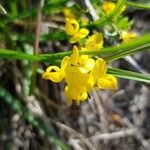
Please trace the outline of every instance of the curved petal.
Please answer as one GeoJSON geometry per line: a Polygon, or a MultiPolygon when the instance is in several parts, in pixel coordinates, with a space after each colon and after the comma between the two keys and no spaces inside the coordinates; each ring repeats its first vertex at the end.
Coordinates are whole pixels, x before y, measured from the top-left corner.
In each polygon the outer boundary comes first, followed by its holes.
{"type": "Polygon", "coordinates": [[[88,50],[100,50],[102,48],[103,44],[103,35],[102,34],[97,32],[98,33],[96,33],[91,36],[90,36],[85,45],[85,48],[88,50]]]}
{"type": "Polygon", "coordinates": [[[83,28],[79,30],[80,31],[75,34],[74,35],[74,36],[70,38],[69,42],[72,43],[76,43],[77,42],[88,35],[89,33],[89,31],[85,28],[83,28]]]}
{"type": "Polygon", "coordinates": [[[124,42],[128,42],[132,40],[137,37],[137,34],[134,32],[129,32],[123,31],[121,37],[121,38],[123,41],[124,42]]]}
{"type": "Polygon", "coordinates": [[[65,56],[62,61],[61,64],[61,69],[64,70],[68,63],[69,63],[70,59],[68,56],[65,56]]]}
{"type": "Polygon", "coordinates": [[[78,49],[75,45],[73,48],[73,51],[70,57],[70,60],[73,65],[77,65],[79,57],[79,54],[78,49]]]}
{"type": "Polygon", "coordinates": [[[98,79],[97,84],[99,88],[104,89],[109,89],[116,90],[117,88],[117,80],[113,75],[107,74],[105,76],[98,79]]]}
{"type": "Polygon", "coordinates": [[[95,65],[91,72],[91,74],[93,77],[95,81],[99,78],[105,75],[107,70],[107,65],[105,61],[101,58],[98,58],[95,63],[95,65]]]}
{"type": "Polygon", "coordinates": [[[64,77],[64,71],[59,68],[60,67],[55,66],[51,66],[46,69],[46,70],[47,71],[42,74],[42,78],[47,79],[45,80],[50,80],[54,82],[60,82],[64,77]]]}
{"type": "Polygon", "coordinates": [[[88,58],[86,62],[85,63],[84,67],[90,71],[94,68],[95,64],[95,60],[91,58],[88,58]]]}
{"type": "Polygon", "coordinates": [[[88,98],[88,94],[87,93],[84,89],[70,86],[66,86],[65,89],[65,95],[67,99],[67,100],[70,104],[73,100],[74,101],[78,104],[80,104],[80,101],[83,101],[87,99],[88,98]]]}
{"type": "Polygon", "coordinates": [[[65,30],[68,35],[73,36],[77,33],[78,33],[79,29],[79,23],[74,19],[72,19],[66,18],[65,30]]]}
{"type": "Polygon", "coordinates": [[[102,8],[107,15],[109,15],[114,9],[116,5],[116,4],[112,2],[104,1],[103,6],[102,4],[102,8]]]}
{"type": "Polygon", "coordinates": [[[68,64],[65,69],[65,79],[68,85],[70,86],[74,86],[77,87],[75,86],[85,87],[90,75],[88,74],[88,70],[84,69],[86,68],[76,66],[72,66],[70,63],[70,65],[68,64]]]}
{"type": "Polygon", "coordinates": [[[82,38],[86,37],[89,33],[89,30],[85,28],[81,28],[78,33],[79,34],[83,37],[82,38]]]}

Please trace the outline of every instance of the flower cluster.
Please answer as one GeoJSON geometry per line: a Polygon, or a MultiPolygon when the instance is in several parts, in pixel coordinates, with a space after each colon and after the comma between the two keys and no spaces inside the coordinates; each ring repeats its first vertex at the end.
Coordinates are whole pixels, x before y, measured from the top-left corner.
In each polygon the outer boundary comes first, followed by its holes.
{"type": "Polygon", "coordinates": [[[88,97],[88,93],[94,86],[98,86],[101,89],[110,89],[115,90],[117,87],[117,81],[115,77],[113,75],[107,74],[107,65],[105,61],[101,58],[99,58],[96,60],[87,55],[79,55],[79,51],[77,47],[75,46],[74,45],[73,52],[70,57],[66,56],[63,59],[61,63],[61,67],[53,66],[48,67],[42,76],[44,79],[53,81],[54,82],[61,82],[64,78],[67,84],[65,88],[65,94],[67,98],[68,102],[76,101],[77,105],[78,104],[82,101],[86,100],[88,97]]]}

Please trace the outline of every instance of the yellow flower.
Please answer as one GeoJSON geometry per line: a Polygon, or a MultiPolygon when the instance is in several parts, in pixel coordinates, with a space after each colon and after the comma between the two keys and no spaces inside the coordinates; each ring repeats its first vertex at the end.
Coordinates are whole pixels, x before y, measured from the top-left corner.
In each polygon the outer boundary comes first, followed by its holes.
{"type": "Polygon", "coordinates": [[[47,80],[50,80],[54,82],[59,82],[64,78],[66,82],[65,93],[68,102],[76,101],[77,105],[78,104],[82,101],[86,100],[88,97],[88,92],[95,86],[97,86],[102,89],[113,89],[113,90],[117,88],[117,79],[113,76],[106,73],[107,71],[107,65],[105,61],[101,58],[99,58],[95,60],[87,55],[79,55],[78,48],[74,45],[73,52],[70,57],[64,57],[62,61],[61,66],[60,68],[56,66],[51,66],[46,69],[46,72],[43,73],[42,77],[47,80]]]}
{"type": "Polygon", "coordinates": [[[89,37],[85,45],[85,49],[88,50],[100,50],[102,48],[103,44],[103,37],[102,33],[97,33],[99,32],[95,33],[91,36],[89,37]]]}
{"type": "MultiPolygon", "coordinates": [[[[110,15],[113,11],[116,6],[116,3],[111,2],[107,1],[103,1],[105,2],[103,3],[102,8],[106,14],[106,15],[110,15]]],[[[126,8],[126,6],[124,5],[121,10],[119,14],[118,13],[118,17],[126,8]]]]}
{"type": "Polygon", "coordinates": [[[63,9],[63,13],[65,17],[65,18],[74,19],[75,19],[75,16],[71,10],[71,9],[66,7],[66,8],[63,9]]]}
{"type": "Polygon", "coordinates": [[[46,80],[50,80],[54,82],[58,82],[62,81],[63,77],[64,79],[65,74],[64,70],[69,60],[69,57],[65,56],[67,57],[64,57],[61,63],[61,68],[60,68],[56,66],[49,66],[46,70],[42,75],[42,78],[46,80]]]}
{"type": "Polygon", "coordinates": [[[136,38],[137,36],[138,35],[134,32],[129,32],[123,31],[121,36],[121,40],[122,38],[123,42],[127,42],[131,41],[131,40],[136,38]]]}
{"type": "Polygon", "coordinates": [[[78,20],[66,18],[65,30],[67,34],[71,36],[70,40],[68,41],[71,43],[76,43],[77,42],[88,35],[89,33],[89,31],[85,28],[81,28],[80,30],[79,23],[76,21],[78,20]]]}
{"type": "Polygon", "coordinates": [[[79,88],[74,87],[76,88],[68,86],[67,86],[65,88],[65,94],[67,98],[67,100],[70,104],[72,101],[73,100],[75,100],[77,104],[80,104],[80,101],[83,101],[87,99],[88,97],[87,91],[82,88],[78,87],[79,88]]]}
{"type": "Polygon", "coordinates": [[[117,80],[113,75],[107,74],[102,77],[98,79],[97,84],[99,88],[103,89],[107,89],[116,90],[117,88],[117,80]]]}
{"type": "Polygon", "coordinates": [[[103,6],[102,4],[102,8],[107,15],[109,15],[114,9],[116,5],[116,4],[112,2],[104,1],[103,6]]]}

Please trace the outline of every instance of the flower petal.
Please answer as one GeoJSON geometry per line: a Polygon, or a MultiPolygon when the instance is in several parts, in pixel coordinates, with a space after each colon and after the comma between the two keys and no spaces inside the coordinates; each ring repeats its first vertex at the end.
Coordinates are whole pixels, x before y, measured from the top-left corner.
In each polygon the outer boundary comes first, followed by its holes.
{"type": "Polygon", "coordinates": [[[69,42],[72,43],[76,43],[77,42],[88,35],[89,33],[89,31],[85,28],[83,28],[79,30],[80,31],[75,34],[74,35],[72,38],[70,38],[69,42]]]}
{"type": "Polygon", "coordinates": [[[98,58],[96,61],[95,65],[91,72],[91,74],[94,78],[95,81],[99,78],[105,75],[107,70],[107,66],[106,63],[102,58],[98,58]]]}
{"type": "Polygon", "coordinates": [[[46,70],[47,71],[42,74],[42,78],[47,79],[45,80],[50,80],[54,82],[60,82],[64,77],[64,71],[59,68],[60,67],[55,66],[51,66],[46,69],[46,70]]]}
{"type": "Polygon", "coordinates": [[[65,30],[68,35],[73,36],[77,33],[78,33],[79,29],[79,23],[74,19],[72,19],[66,18],[65,30]]]}
{"type": "Polygon", "coordinates": [[[112,2],[104,1],[103,6],[102,4],[102,8],[107,15],[109,15],[114,9],[116,5],[116,4],[112,2]]]}
{"type": "Polygon", "coordinates": [[[103,35],[102,34],[97,32],[98,33],[96,33],[91,36],[90,36],[85,45],[85,48],[88,50],[100,50],[102,48],[103,44],[103,35]]]}
{"type": "Polygon", "coordinates": [[[128,42],[136,38],[137,36],[138,35],[134,32],[129,32],[123,31],[121,37],[121,38],[123,41],[124,42],[128,42]]]}
{"type": "Polygon", "coordinates": [[[88,97],[88,95],[86,91],[82,88],[69,86],[66,86],[65,89],[65,95],[67,98],[67,100],[70,104],[73,100],[74,101],[78,104],[80,104],[80,101],[83,101],[87,99],[88,97]]]}
{"type": "Polygon", "coordinates": [[[72,65],[77,65],[79,57],[79,54],[78,49],[75,45],[73,48],[73,51],[70,57],[70,62],[71,60],[72,65]]]}
{"type": "Polygon", "coordinates": [[[61,69],[64,70],[68,63],[69,63],[70,59],[68,56],[65,56],[62,61],[61,64],[61,69]]]}
{"type": "Polygon", "coordinates": [[[117,80],[113,75],[107,74],[103,77],[99,78],[97,84],[99,88],[104,89],[109,89],[116,90],[117,88],[117,80]]]}

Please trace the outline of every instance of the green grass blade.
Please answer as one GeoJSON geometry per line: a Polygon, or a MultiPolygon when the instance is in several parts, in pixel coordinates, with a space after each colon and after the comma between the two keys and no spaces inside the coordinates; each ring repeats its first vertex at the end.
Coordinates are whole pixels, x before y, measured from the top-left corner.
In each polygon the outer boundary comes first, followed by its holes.
{"type": "Polygon", "coordinates": [[[128,52],[128,50],[130,55],[130,51],[133,52],[131,51],[135,51],[135,49],[140,49],[144,47],[149,48],[150,44],[150,33],[149,33],[147,34],[146,34],[141,37],[139,37],[131,41],[131,42],[119,44],[120,45],[110,47],[104,48],[98,51],[89,51],[91,50],[81,52],[81,54],[97,55],[101,56],[105,54],[106,55],[108,55],[108,58],[112,56],[112,55],[116,55],[120,54],[124,52],[128,52]]]}
{"type": "Polygon", "coordinates": [[[130,1],[126,2],[127,5],[133,7],[138,8],[136,9],[149,10],[150,8],[150,3],[146,4],[143,4],[135,2],[128,2],[130,1]]]}
{"type": "Polygon", "coordinates": [[[69,150],[68,146],[64,144],[61,140],[54,136],[49,130],[50,129],[47,129],[45,125],[40,118],[34,116],[33,113],[32,113],[22,104],[21,103],[21,102],[10,94],[4,87],[0,86],[0,94],[1,100],[5,101],[6,103],[10,105],[10,107],[16,111],[18,113],[26,120],[34,126],[40,130],[42,130],[45,135],[50,139],[52,143],[58,145],[64,150],[69,150]]]}
{"type": "Polygon", "coordinates": [[[119,14],[120,16],[120,13],[123,7],[125,6],[126,0],[118,0],[118,1],[116,5],[116,6],[112,12],[112,13],[108,16],[113,20],[118,17],[119,14]]]}
{"type": "Polygon", "coordinates": [[[146,75],[139,73],[125,70],[114,68],[109,68],[107,73],[114,75],[114,76],[122,78],[127,79],[138,81],[149,83],[150,83],[150,75],[146,75]]]}
{"type": "MultiPolygon", "coordinates": [[[[141,37],[135,39],[130,42],[126,43],[123,43],[119,45],[106,48],[104,48],[98,51],[89,51],[91,50],[85,51],[80,52],[80,54],[96,55],[97,55],[103,58],[108,61],[110,61],[118,59],[134,53],[146,50],[150,48],[150,33],[146,34],[141,37]]],[[[71,51],[65,52],[56,53],[44,54],[32,55],[15,51],[0,49],[0,58],[15,59],[32,61],[45,62],[54,63],[54,64],[59,62],[64,56],[67,56],[71,54],[71,51]]]]}

